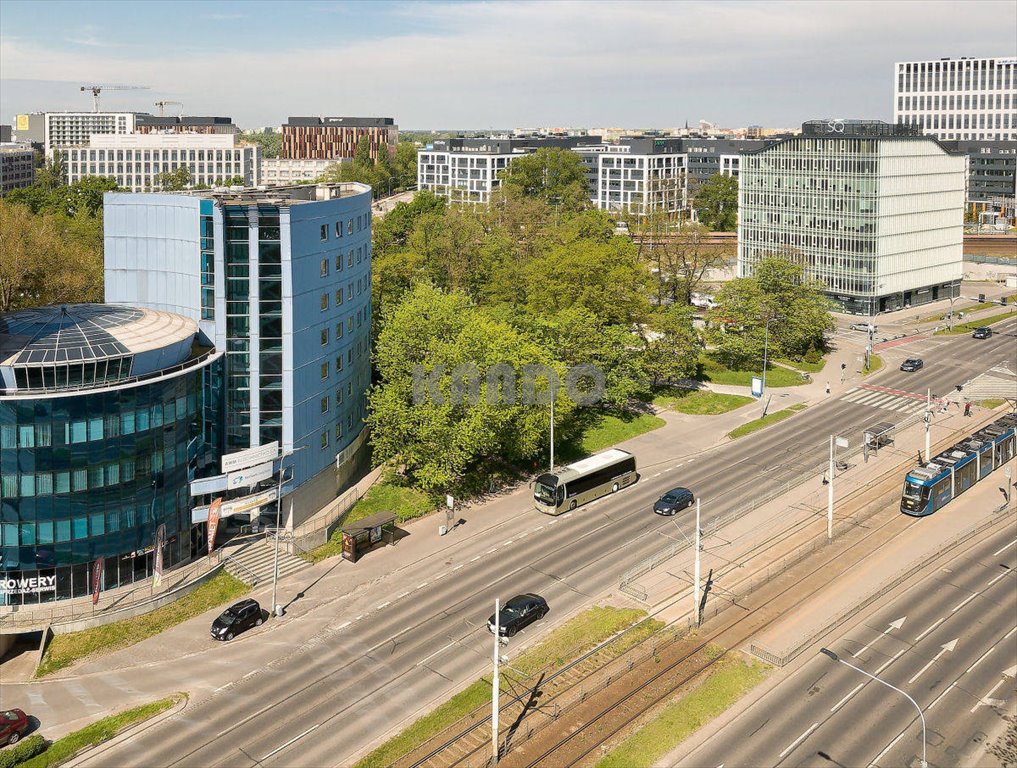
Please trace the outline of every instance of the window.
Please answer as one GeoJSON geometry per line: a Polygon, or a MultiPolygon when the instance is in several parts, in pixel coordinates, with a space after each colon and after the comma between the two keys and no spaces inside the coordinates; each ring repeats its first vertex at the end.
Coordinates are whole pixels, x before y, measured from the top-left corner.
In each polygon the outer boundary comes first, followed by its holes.
{"type": "Polygon", "coordinates": [[[343,229],[341,220],[335,223],[335,236],[340,239],[343,235],[343,229]]]}
{"type": "Polygon", "coordinates": [[[324,414],[328,412],[329,406],[329,398],[325,397],[320,399],[320,403],[321,413],[324,414]]]}
{"type": "Polygon", "coordinates": [[[348,254],[347,262],[347,266],[352,267],[354,262],[353,263],[354,255],[354,251],[351,249],[348,254]]]}
{"type": "Polygon", "coordinates": [[[337,423],[335,427],[335,438],[338,445],[342,438],[343,428],[341,423],[337,423]]]}
{"type": "Polygon", "coordinates": [[[336,306],[339,306],[343,304],[343,291],[341,288],[336,291],[335,300],[336,306]]]}
{"type": "Polygon", "coordinates": [[[328,241],[328,229],[327,225],[320,225],[320,241],[328,241]]]}
{"type": "Polygon", "coordinates": [[[353,220],[349,219],[347,223],[347,234],[352,235],[354,230],[353,229],[353,220]]]}
{"type": "Polygon", "coordinates": [[[335,358],[335,366],[337,374],[343,370],[343,360],[341,354],[335,358]]]}
{"type": "Polygon", "coordinates": [[[337,340],[343,338],[343,332],[344,328],[342,322],[336,324],[335,331],[335,336],[337,340]]]}
{"type": "Polygon", "coordinates": [[[327,363],[322,363],[320,366],[320,377],[323,381],[328,378],[329,370],[327,363]]]}
{"type": "Polygon", "coordinates": [[[329,435],[328,431],[321,432],[321,448],[324,449],[329,446],[329,435]]]}
{"type": "Polygon", "coordinates": [[[341,253],[336,256],[335,261],[335,271],[339,272],[343,270],[343,257],[341,253]]]}
{"type": "Polygon", "coordinates": [[[358,247],[357,250],[357,263],[360,264],[362,260],[362,247],[358,247]]]}
{"type": "Polygon", "coordinates": [[[327,293],[322,293],[320,299],[320,308],[322,312],[328,309],[329,298],[327,293]]]}
{"type": "Polygon", "coordinates": [[[336,390],[335,398],[336,400],[336,406],[337,408],[342,405],[343,399],[343,392],[341,388],[336,390]]]}
{"type": "Polygon", "coordinates": [[[321,259],[320,266],[320,277],[327,277],[329,273],[329,259],[325,258],[326,259],[321,259]]]}
{"type": "Polygon", "coordinates": [[[353,287],[353,283],[351,281],[347,286],[347,299],[352,299],[354,295],[353,287]]]}
{"type": "Polygon", "coordinates": [[[329,340],[329,333],[328,328],[323,328],[320,333],[320,342],[322,346],[328,345],[329,340]]]}

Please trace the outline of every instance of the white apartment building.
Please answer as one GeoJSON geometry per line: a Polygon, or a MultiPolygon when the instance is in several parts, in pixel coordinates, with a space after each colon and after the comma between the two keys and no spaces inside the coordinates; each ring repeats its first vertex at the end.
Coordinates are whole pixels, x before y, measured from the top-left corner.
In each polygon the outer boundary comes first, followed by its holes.
{"type": "Polygon", "coordinates": [[[962,57],[958,59],[943,58],[938,60],[903,62],[895,63],[894,122],[920,126],[926,134],[945,140],[984,140],[1007,141],[1017,139],[1017,57],[975,58],[962,57]]]}
{"type": "Polygon", "coordinates": [[[735,177],[739,176],[740,156],[736,154],[720,154],[719,159],[720,167],[718,172],[722,175],[735,177]]]}
{"type": "Polygon", "coordinates": [[[91,135],[88,145],[71,147],[64,149],[68,183],[72,183],[86,176],[104,176],[114,178],[119,186],[134,192],[158,190],[157,174],[185,168],[191,172],[194,187],[205,188],[219,185],[233,177],[243,177],[245,186],[260,185],[259,166],[260,149],[256,145],[238,144],[233,134],[173,134],[91,135]]]}
{"type": "Polygon", "coordinates": [[[262,157],[260,163],[260,184],[269,186],[280,185],[290,185],[314,180],[323,174],[329,167],[344,162],[353,162],[347,158],[341,158],[332,160],[309,158],[305,159],[275,158],[266,158],[262,157]]]}
{"type": "Polygon", "coordinates": [[[440,140],[418,152],[418,189],[428,189],[454,203],[487,204],[492,192],[500,186],[499,174],[510,166],[513,160],[546,147],[568,149],[580,155],[585,168],[590,201],[600,209],[615,211],[630,211],[636,215],[646,215],[649,211],[659,209],[675,212],[687,207],[686,159],[676,139],[644,137],[626,138],[619,144],[604,144],[599,136],[562,137],[486,138],[440,140]]]}
{"type": "Polygon", "coordinates": [[[807,274],[825,284],[827,294],[846,311],[868,315],[934,301],[957,293],[962,273],[966,156],[948,151],[932,137],[923,136],[918,126],[886,124],[880,121],[819,121],[805,122],[801,136],[788,138],[759,150],[742,153],[739,178],[738,276],[751,276],[755,265],[768,254],[785,253],[801,260],[807,274]]]}
{"type": "Polygon", "coordinates": [[[133,134],[136,129],[136,114],[131,112],[45,112],[44,145],[47,156],[51,156],[54,149],[60,149],[88,144],[91,136],[97,134],[111,134],[118,135],[133,134]]]}

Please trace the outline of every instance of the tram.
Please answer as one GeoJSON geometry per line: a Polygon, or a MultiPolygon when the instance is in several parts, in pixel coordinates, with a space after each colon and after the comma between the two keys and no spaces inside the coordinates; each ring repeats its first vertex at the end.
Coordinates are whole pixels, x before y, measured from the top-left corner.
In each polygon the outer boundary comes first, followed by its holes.
{"type": "Polygon", "coordinates": [[[996,469],[1013,459],[1017,445],[1017,413],[1010,413],[984,427],[971,436],[939,454],[923,466],[910,471],[906,476],[901,503],[901,512],[913,516],[927,516],[940,509],[996,469]]]}

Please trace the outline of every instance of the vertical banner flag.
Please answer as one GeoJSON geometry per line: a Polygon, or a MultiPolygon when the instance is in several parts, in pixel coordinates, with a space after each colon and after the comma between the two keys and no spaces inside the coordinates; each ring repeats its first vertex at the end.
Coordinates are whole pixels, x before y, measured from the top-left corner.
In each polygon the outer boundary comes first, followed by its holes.
{"type": "Polygon", "coordinates": [[[102,572],[104,563],[104,557],[99,557],[94,562],[92,570],[92,603],[93,605],[97,604],[99,598],[102,572]]]}
{"type": "Polygon", "coordinates": [[[220,509],[222,502],[221,497],[214,500],[209,507],[208,514],[207,530],[208,550],[209,557],[211,557],[213,552],[218,525],[220,517],[220,509]]]}
{"type": "Polygon", "coordinates": [[[157,588],[161,582],[163,571],[163,550],[165,545],[166,533],[165,524],[160,524],[157,530],[155,540],[155,545],[153,575],[153,588],[157,588]]]}

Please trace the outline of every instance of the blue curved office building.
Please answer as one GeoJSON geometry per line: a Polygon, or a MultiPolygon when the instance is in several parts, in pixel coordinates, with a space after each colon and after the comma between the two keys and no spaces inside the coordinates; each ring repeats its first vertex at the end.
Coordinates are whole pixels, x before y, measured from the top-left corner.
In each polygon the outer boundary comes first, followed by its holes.
{"type": "Polygon", "coordinates": [[[5,581],[0,603],[16,605],[86,595],[92,591],[92,563],[103,557],[101,586],[104,591],[151,577],[156,529],[165,524],[164,567],[190,559],[203,543],[193,536],[188,483],[201,452],[217,442],[216,391],[222,354],[198,343],[197,323],[178,315],[145,309],[105,305],[64,305],[25,310],[0,316],[0,578],[5,581]]]}

